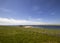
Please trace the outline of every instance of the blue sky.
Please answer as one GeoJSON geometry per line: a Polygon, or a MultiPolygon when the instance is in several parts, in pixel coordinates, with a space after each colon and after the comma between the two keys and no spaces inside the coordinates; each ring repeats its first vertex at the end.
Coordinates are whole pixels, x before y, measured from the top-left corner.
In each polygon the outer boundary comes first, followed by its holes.
{"type": "MultiPolygon", "coordinates": [[[[33,24],[36,23],[36,24],[60,24],[60,0],[0,0],[0,24],[4,24],[5,23],[5,24],[7,24],[6,22],[6,18],[9,23],[8,24],[13,21],[11,19],[13,19],[15,23],[17,24],[16,22],[19,21],[19,22],[22,22],[22,23],[20,23],[20,24],[23,24],[23,22],[22,21],[24,21],[25,20],[25,24],[33,24]],[[4,23],[3,22],[2,20],[5,20],[4,23]],[[10,20],[10,21],[9,20],[10,20]],[[27,23],[28,22],[28,23],[27,23]],[[34,22],[34,23],[33,23],[34,22]]],[[[19,23],[18,24],[19,24],[19,23]]]]}

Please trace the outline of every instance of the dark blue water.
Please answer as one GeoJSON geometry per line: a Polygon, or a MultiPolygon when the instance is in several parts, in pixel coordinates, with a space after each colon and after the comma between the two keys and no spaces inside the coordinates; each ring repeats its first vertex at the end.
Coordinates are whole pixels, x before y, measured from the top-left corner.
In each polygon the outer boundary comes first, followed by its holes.
{"type": "Polygon", "coordinates": [[[39,28],[43,28],[52,29],[60,29],[60,26],[50,25],[33,25],[33,27],[39,28]]]}

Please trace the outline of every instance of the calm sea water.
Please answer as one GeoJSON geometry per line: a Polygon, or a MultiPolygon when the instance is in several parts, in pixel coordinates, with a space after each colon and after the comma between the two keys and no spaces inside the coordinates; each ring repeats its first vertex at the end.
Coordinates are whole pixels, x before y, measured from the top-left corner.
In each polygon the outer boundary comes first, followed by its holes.
{"type": "Polygon", "coordinates": [[[32,27],[41,28],[53,29],[60,29],[60,26],[56,26],[48,25],[36,25],[32,27]]]}

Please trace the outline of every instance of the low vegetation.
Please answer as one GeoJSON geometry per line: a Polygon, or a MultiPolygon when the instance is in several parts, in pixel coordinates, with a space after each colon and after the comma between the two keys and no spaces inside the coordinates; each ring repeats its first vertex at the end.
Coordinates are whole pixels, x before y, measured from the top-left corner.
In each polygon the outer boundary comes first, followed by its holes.
{"type": "Polygon", "coordinates": [[[49,29],[45,29],[41,28],[42,29],[36,28],[27,28],[16,26],[0,26],[0,43],[60,43],[60,30],[49,29]]]}

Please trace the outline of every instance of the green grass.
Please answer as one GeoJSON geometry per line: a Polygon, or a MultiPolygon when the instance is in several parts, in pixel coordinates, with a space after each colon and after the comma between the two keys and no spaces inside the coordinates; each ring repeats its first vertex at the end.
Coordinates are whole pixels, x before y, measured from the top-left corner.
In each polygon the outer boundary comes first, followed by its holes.
{"type": "Polygon", "coordinates": [[[49,29],[45,29],[33,28],[26,28],[15,26],[0,26],[0,43],[60,43],[60,38],[59,33],[60,35],[60,30],[49,29]]]}

